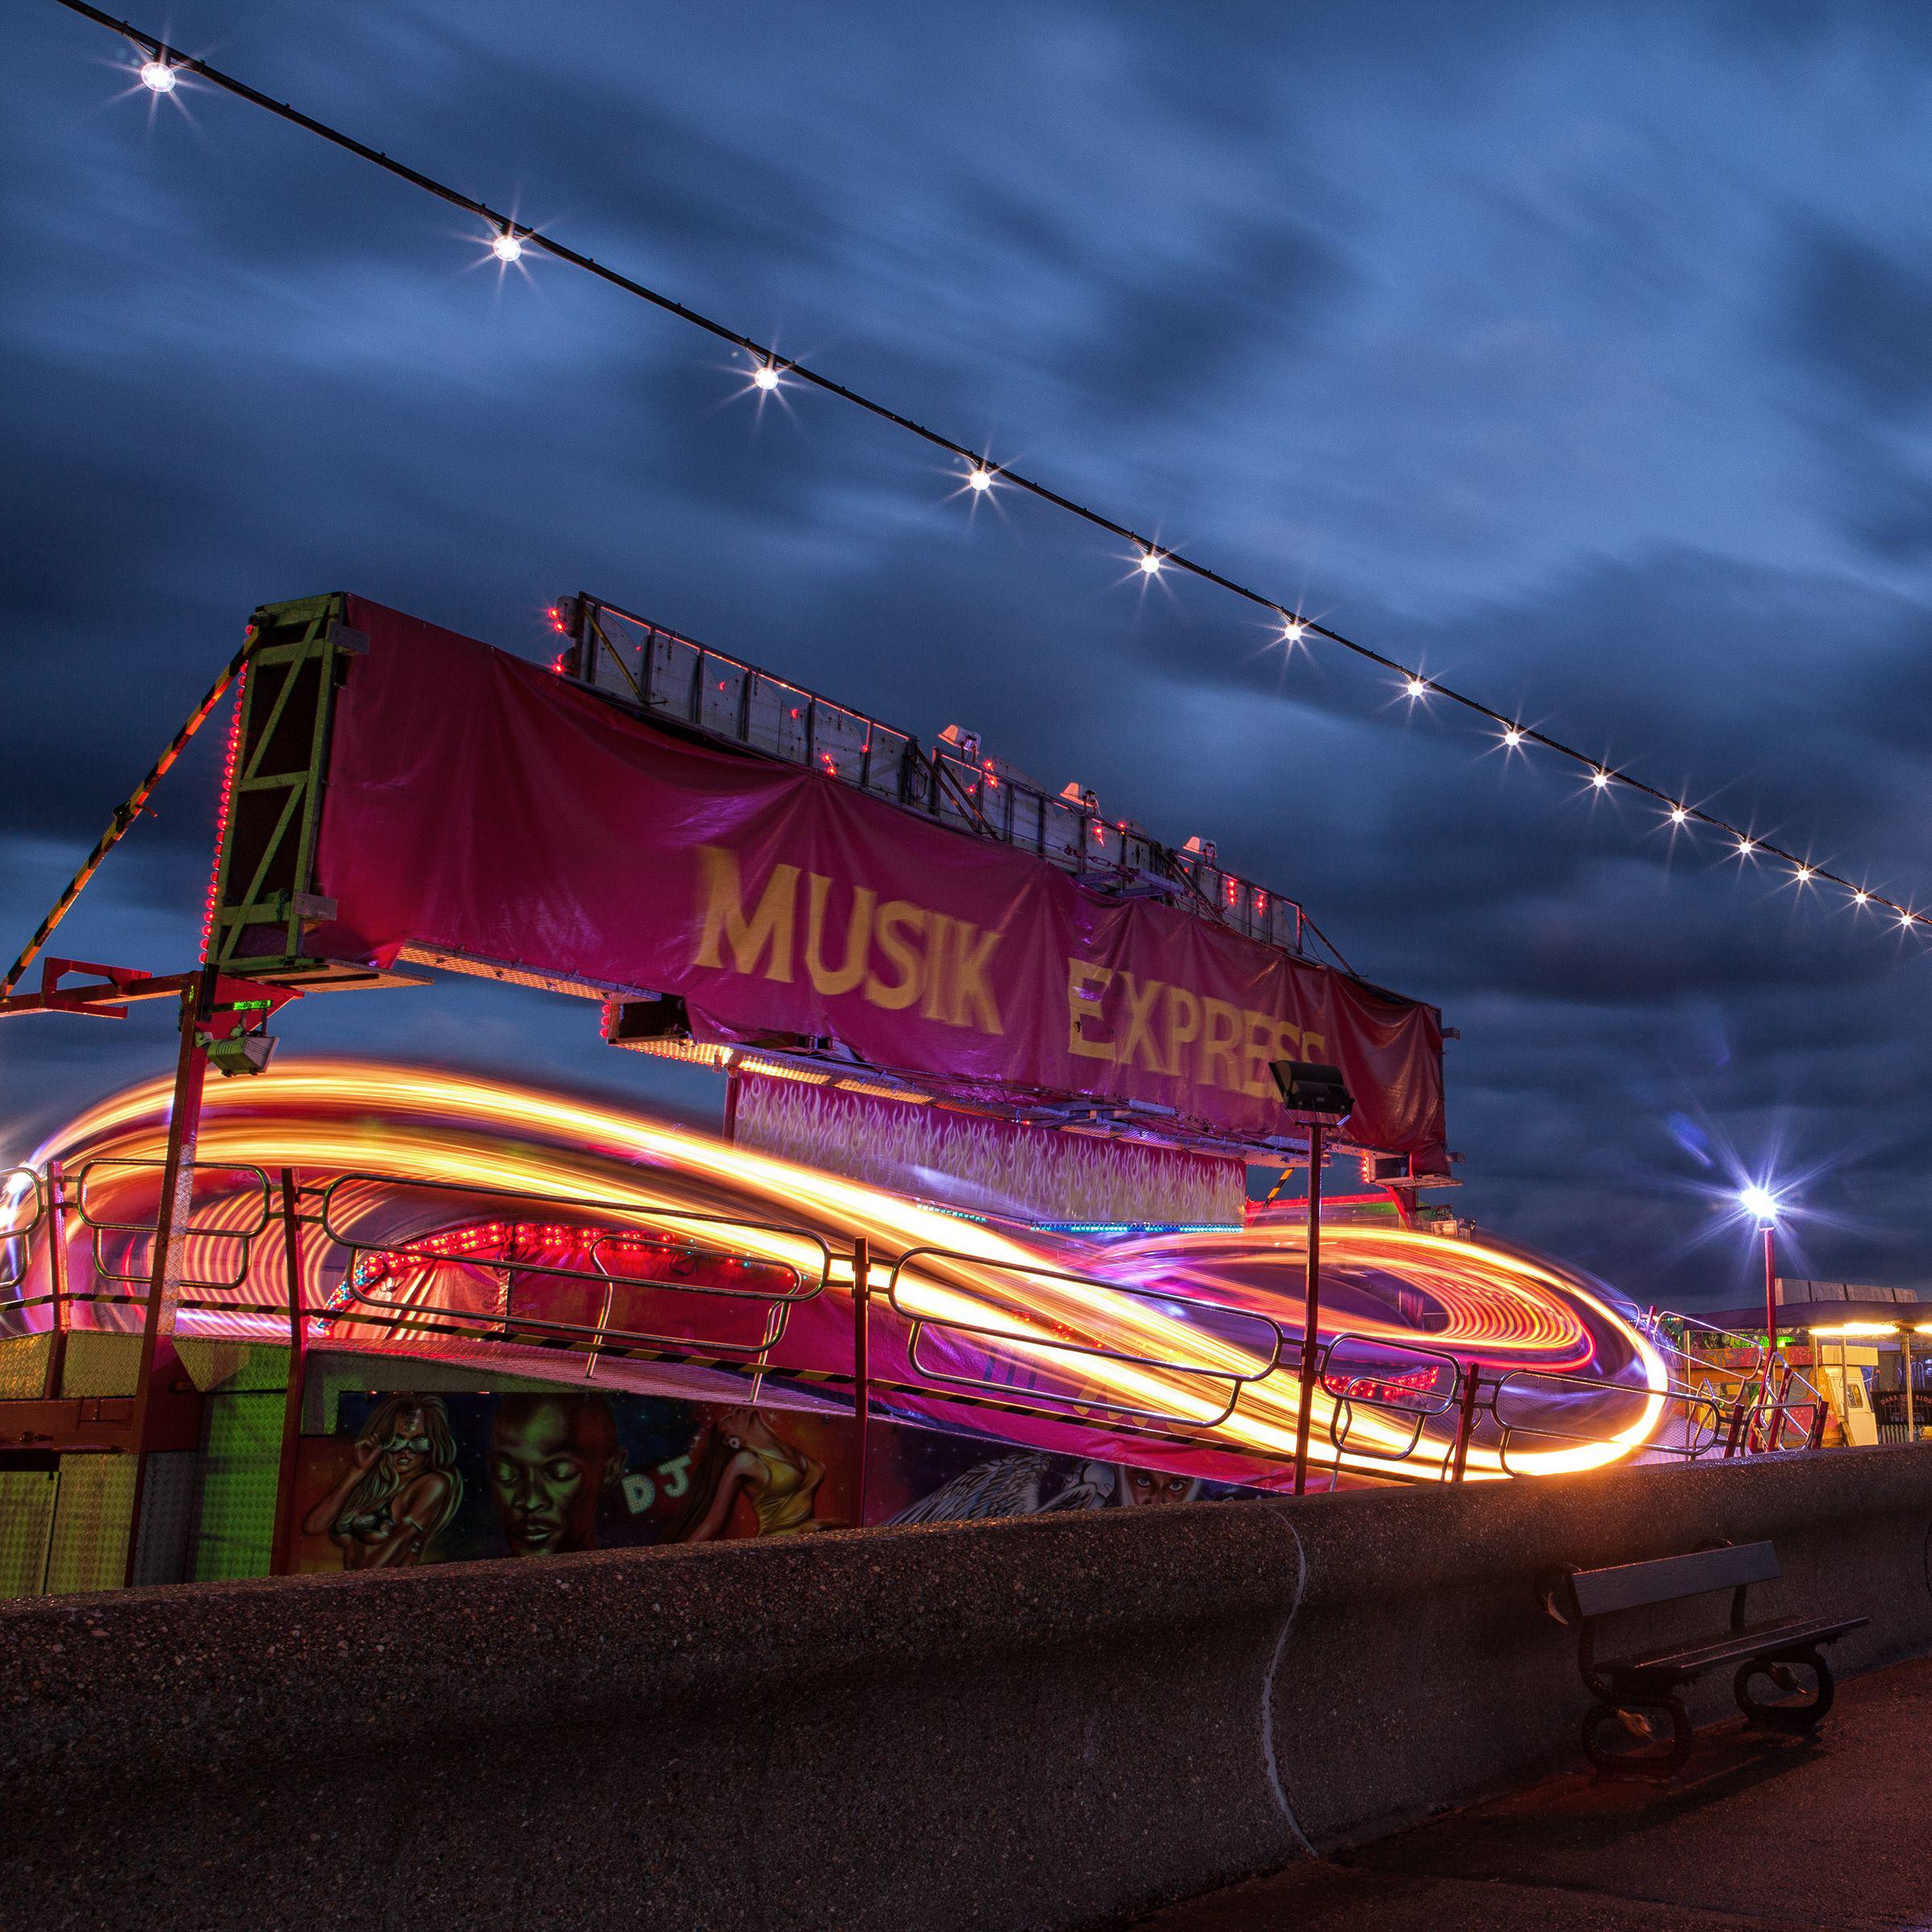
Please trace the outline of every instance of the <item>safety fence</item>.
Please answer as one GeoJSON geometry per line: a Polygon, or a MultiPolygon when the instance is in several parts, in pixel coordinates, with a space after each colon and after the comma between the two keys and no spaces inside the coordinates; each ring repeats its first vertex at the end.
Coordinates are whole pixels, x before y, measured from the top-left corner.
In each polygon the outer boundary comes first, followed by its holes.
{"type": "Polygon", "coordinates": [[[993,1413],[1096,1431],[1171,1451],[1213,1451],[1299,1475],[1449,1483],[1616,1459],[1697,1462],[1819,1444],[1827,1418],[1824,1400],[1781,1358],[1730,1401],[1692,1384],[1693,1357],[1668,1361],[1666,1386],[1492,1360],[1385,1334],[1342,1331],[1308,1344],[1294,1317],[960,1248],[912,1247],[894,1256],[811,1226],[588,1195],[571,1197],[357,1170],[315,1178],[241,1162],[198,1163],[185,1183],[173,1267],[156,1268],[161,1162],[100,1156],[74,1168],[0,1171],[0,1286],[19,1331],[51,1329],[45,1399],[59,1393],[62,1344],[78,1310],[122,1309],[125,1331],[159,1278],[171,1308],[290,1344],[298,1360],[316,1343],[368,1348],[489,1343],[580,1354],[586,1379],[624,1360],[681,1364],[749,1380],[753,1401],[766,1385],[791,1386],[870,1418],[901,1416],[973,1427],[993,1413]],[[1297,1471],[1292,1416],[1306,1385],[1316,1426],[1297,1471]]]}

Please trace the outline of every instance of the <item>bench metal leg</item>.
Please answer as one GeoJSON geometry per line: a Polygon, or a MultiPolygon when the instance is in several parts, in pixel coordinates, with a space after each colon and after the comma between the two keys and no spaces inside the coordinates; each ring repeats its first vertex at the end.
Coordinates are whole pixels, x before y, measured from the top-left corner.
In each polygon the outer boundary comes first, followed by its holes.
{"type": "Polygon", "coordinates": [[[1595,1769],[1607,1776],[1666,1778],[1674,1774],[1688,1759],[1693,1735],[1688,1711],[1681,1699],[1659,1697],[1614,1703],[1604,1700],[1591,1707],[1582,1719],[1582,1740],[1586,1755],[1595,1769]],[[1669,1724],[1670,1743],[1665,1749],[1646,1749],[1634,1743],[1629,1716],[1646,1719],[1662,1716],[1669,1724]]]}
{"type": "Polygon", "coordinates": [[[1820,1652],[1813,1648],[1782,1657],[1753,1660],[1740,1667],[1734,1679],[1734,1695],[1739,1708],[1750,1724],[1798,1734],[1814,1730],[1832,1707],[1835,1687],[1831,1669],[1820,1652]],[[1762,1676],[1777,1690],[1788,1690],[1797,1687],[1788,1668],[1794,1665],[1810,1671],[1815,1678],[1815,1690],[1806,1701],[1765,1702],[1753,1695],[1751,1686],[1753,1679],[1762,1676]]]}

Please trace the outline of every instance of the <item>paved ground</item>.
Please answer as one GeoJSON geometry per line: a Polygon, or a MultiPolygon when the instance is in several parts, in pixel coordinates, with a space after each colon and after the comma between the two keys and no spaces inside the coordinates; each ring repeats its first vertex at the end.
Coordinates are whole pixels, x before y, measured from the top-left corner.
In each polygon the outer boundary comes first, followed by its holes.
{"type": "Polygon", "coordinates": [[[1841,1932],[1932,1932],[1932,1660],[1922,1660],[1846,1683],[1818,1744],[1746,1739],[1731,1726],[1707,1736],[1683,1779],[1667,1788],[1570,1776],[1358,1849],[1340,1864],[1312,1863],[1180,1905],[1137,1922],[1141,1932],[1305,1932],[1358,1927],[1385,1932],[1525,1932],[1532,1927],[1589,1932],[1785,1932],[1796,1926],[1841,1932]]]}

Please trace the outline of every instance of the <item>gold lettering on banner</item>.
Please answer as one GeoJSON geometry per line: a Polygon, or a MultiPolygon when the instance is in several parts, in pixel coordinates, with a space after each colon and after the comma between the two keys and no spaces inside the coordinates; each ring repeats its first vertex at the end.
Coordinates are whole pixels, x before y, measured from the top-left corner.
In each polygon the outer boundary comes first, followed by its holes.
{"type": "Polygon", "coordinates": [[[873,932],[880,952],[900,972],[897,980],[883,980],[875,972],[867,977],[864,991],[867,1001],[887,1010],[900,1010],[912,1005],[919,998],[923,981],[926,961],[910,939],[901,937],[902,928],[914,937],[923,933],[933,914],[906,900],[893,900],[879,909],[873,932]]]}
{"type": "Polygon", "coordinates": [[[952,955],[952,993],[945,1016],[950,1025],[972,1026],[975,1030],[993,1035],[1003,1034],[1003,1024],[987,972],[991,956],[1005,935],[998,930],[983,930],[968,923],[955,923],[958,935],[952,955]]]}
{"type": "Polygon", "coordinates": [[[1200,1043],[1199,1077],[1201,1082],[1240,1092],[1242,1079],[1235,1068],[1234,1046],[1241,1028],[1241,1009],[1226,1000],[1209,997],[1203,1001],[1208,1027],[1200,1043]],[[1224,1077],[1216,1075],[1217,1065],[1228,1070],[1224,1077]]]}
{"type": "Polygon", "coordinates": [[[1327,1038],[1269,1013],[1079,958],[1067,959],[1068,1051],[1070,1055],[1137,1066],[1166,1078],[1263,1099],[1275,1093],[1269,1063],[1281,1059],[1320,1059],[1327,1038]],[[1109,989],[1117,985],[1110,1013],[1105,1010],[1109,989]]]}
{"type": "Polygon", "coordinates": [[[1153,1011],[1164,983],[1151,978],[1138,982],[1124,971],[1120,973],[1125,1001],[1124,1024],[1117,1057],[1121,1064],[1138,1063],[1155,1073],[1166,1071],[1153,1029],[1153,1011]]]}
{"type": "Polygon", "coordinates": [[[815,993],[832,998],[860,992],[870,1004],[894,1012],[919,1005],[922,1018],[997,1036],[1005,1030],[989,968],[1004,933],[901,898],[881,905],[873,888],[853,889],[848,912],[836,910],[834,896],[841,884],[828,876],[786,865],[774,867],[753,906],[747,909],[738,857],[728,848],[700,844],[697,942],[694,964],[791,982],[798,953],[815,993]]]}
{"type": "Polygon", "coordinates": [[[1198,1038],[1201,1011],[1199,998],[1190,990],[1175,985],[1166,988],[1165,1007],[1167,1026],[1167,1061],[1166,1071],[1169,1075],[1183,1075],[1185,1065],[1183,1050],[1198,1038]]]}
{"type": "Polygon", "coordinates": [[[748,919],[744,910],[741,873],[736,854],[727,848],[700,844],[699,849],[702,924],[696,962],[700,966],[720,968],[720,939],[730,947],[733,971],[748,976],[758,972],[760,958],[769,953],[770,961],[762,976],[780,982],[791,981],[798,867],[791,865],[774,866],[756,907],[748,919]]]}
{"type": "Polygon", "coordinates": [[[1104,987],[1113,976],[1113,968],[1070,956],[1068,962],[1067,999],[1069,1018],[1068,1051],[1072,1055],[1110,1061],[1115,1058],[1116,1049],[1113,1041],[1092,1038],[1084,1030],[1084,1022],[1088,1019],[1100,1019],[1099,1005],[1104,987]]]}
{"type": "Polygon", "coordinates": [[[857,986],[866,973],[876,895],[869,888],[856,890],[847,930],[843,963],[835,970],[825,965],[824,959],[824,931],[825,906],[832,881],[823,875],[807,873],[808,899],[804,956],[807,972],[816,993],[833,997],[849,993],[857,986]]]}
{"type": "Polygon", "coordinates": [[[921,1009],[923,1018],[944,1018],[944,1002],[950,990],[947,963],[951,937],[960,924],[947,914],[935,911],[930,914],[926,960],[924,997],[921,1009]]]}
{"type": "Polygon", "coordinates": [[[1253,1097],[1264,1097],[1275,1090],[1268,1069],[1270,1059],[1297,1057],[1278,1047],[1283,1025],[1269,1015],[1249,1009],[1244,1011],[1245,1026],[1241,1064],[1242,1072],[1241,1091],[1253,1097]]]}

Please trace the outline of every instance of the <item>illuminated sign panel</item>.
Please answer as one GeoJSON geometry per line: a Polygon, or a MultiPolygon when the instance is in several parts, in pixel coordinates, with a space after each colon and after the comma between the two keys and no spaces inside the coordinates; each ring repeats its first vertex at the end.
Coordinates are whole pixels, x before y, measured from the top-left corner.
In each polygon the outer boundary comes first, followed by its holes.
{"type": "Polygon", "coordinates": [[[1087,1096],[1212,1133],[1256,1139],[1284,1129],[1267,1063],[1281,1058],[1333,1061],[1358,1100],[1348,1137],[1367,1146],[1426,1154],[1443,1137],[1440,1023],[1435,1011],[1157,902],[1107,895],[1013,846],[965,836],[811,770],[680,739],[517,657],[352,597],[346,619],[368,647],[350,663],[334,698],[310,900],[330,910],[302,929],[305,957],[380,968],[423,949],[613,994],[679,996],[700,1041],[834,1041],[870,1064],[999,1097],[1087,1096]]]}

